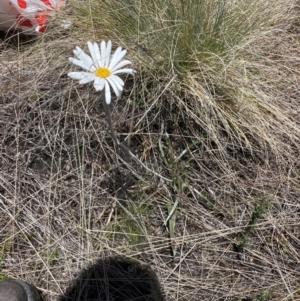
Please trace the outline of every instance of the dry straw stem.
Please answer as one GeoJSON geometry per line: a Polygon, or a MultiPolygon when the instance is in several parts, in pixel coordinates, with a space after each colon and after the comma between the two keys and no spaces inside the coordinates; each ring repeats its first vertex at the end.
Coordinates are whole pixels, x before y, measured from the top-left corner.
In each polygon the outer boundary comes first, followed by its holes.
{"type": "Polygon", "coordinates": [[[271,300],[296,300],[300,282],[299,199],[300,195],[299,134],[299,8],[294,1],[154,1],[91,1],[69,2],[71,8],[52,22],[52,31],[41,37],[25,40],[18,35],[2,36],[0,47],[0,277],[20,278],[36,285],[42,291],[46,301],[56,299],[83,268],[100,257],[119,255],[151,265],[159,278],[168,300],[262,300],[267,297],[271,300]],[[127,79],[122,99],[113,101],[111,108],[113,124],[118,139],[126,144],[145,165],[173,182],[169,183],[146,171],[134,162],[128,164],[109,135],[103,108],[98,95],[91,86],[81,86],[66,77],[71,68],[67,59],[76,45],[84,47],[88,39],[98,41],[104,38],[113,40],[113,45],[125,46],[137,72],[135,80],[127,79]],[[173,203],[178,200],[172,245],[176,255],[171,257],[168,229],[163,225],[168,216],[168,206],[173,203]],[[250,232],[246,231],[259,202],[268,202],[268,208],[260,214],[250,232]],[[67,30],[59,28],[59,19],[72,18],[73,26],[67,30]],[[241,253],[234,248],[241,236],[247,236],[241,253]]]}

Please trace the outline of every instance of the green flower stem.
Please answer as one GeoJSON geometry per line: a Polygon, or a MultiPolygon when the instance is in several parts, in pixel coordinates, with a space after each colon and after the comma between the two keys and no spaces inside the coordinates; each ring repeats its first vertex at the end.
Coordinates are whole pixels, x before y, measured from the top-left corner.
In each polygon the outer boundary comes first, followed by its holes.
{"type": "MultiPolygon", "coordinates": [[[[116,135],[113,128],[111,114],[109,106],[106,102],[105,97],[102,97],[103,103],[104,108],[107,121],[110,131],[111,135],[113,139],[117,144],[118,145],[120,145],[120,142],[116,136],[116,135]]],[[[126,153],[128,153],[127,149],[126,151],[125,149],[126,153]]],[[[126,147],[125,147],[126,149],[128,148],[126,147]]]]}
{"type": "Polygon", "coordinates": [[[144,168],[148,171],[149,171],[155,175],[166,181],[171,182],[173,181],[169,179],[162,176],[146,166],[143,162],[138,159],[130,150],[130,149],[121,142],[119,140],[116,136],[115,132],[113,128],[111,114],[109,106],[106,102],[105,100],[104,93],[103,93],[101,98],[102,98],[104,108],[107,121],[110,131],[111,135],[113,139],[119,147],[120,146],[125,152],[125,153],[137,162],[144,168]]]}

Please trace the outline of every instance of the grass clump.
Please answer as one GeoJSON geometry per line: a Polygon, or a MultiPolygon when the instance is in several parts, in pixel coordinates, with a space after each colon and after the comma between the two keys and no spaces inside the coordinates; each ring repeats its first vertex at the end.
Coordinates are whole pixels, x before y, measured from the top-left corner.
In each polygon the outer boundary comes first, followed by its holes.
{"type": "Polygon", "coordinates": [[[281,29],[276,25],[284,10],[287,14],[292,5],[278,1],[274,4],[260,0],[224,1],[220,0],[206,1],[191,0],[187,1],[133,1],[90,1],[88,5],[80,7],[78,11],[82,18],[75,18],[82,25],[83,19],[88,29],[93,27],[93,34],[113,39],[128,48],[134,61],[143,72],[148,84],[137,89],[141,99],[146,89],[150,108],[153,104],[161,106],[163,101],[170,102],[189,116],[200,126],[223,153],[232,145],[267,156],[265,151],[270,150],[282,158],[282,150],[289,154],[291,153],[290,146],[276,134],[283,126],[288,139],[294,142],[299,141],[299,129],[291,118],[282,113],[282,109],[285,105],[284,101],[279,97],[284,86],[274,76],[278,63],[262,56],[261,49],[257,51],[257,44],[270,43],[281,29]]]}

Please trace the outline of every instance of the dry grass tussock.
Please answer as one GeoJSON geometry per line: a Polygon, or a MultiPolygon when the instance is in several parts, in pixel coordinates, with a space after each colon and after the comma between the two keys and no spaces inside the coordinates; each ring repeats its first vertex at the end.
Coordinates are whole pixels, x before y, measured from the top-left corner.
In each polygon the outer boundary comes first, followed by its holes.
{"type": "Polygon", "coordinates": [[[74,24],[70,30],[63,30],[54,25],[60,20],[54,20],[52,31],[42,37],[25,40],[17,35],[3,36],[0,45],[1,76],[0,85],[0,277],[20,278],[37,285],[46,301],[58,298],[81,270],[98,259],[117,255],[151,266],[157,275],[167,300],[299,300],[300,259],[299,224],[300,213],[299,116],[300,33],[299,28],[299,3],[292,1],[204,1],[198,7],[193,0],[182,6],[182,1],[150,1],[147,5],[139,1],[92,1],[70,3],[69,16],[74,24]],[[171,181],[166,181],[145,170],[137,163],[126,158],[113,142],[109,134],[100,98],[91,86],[80,86],[65,75],[72,68],[67,60],[76,44],[83,47],[88,39],[98,40],[110,38],[115,46],[119,44],[126,48],[137,72],[134,80],[128,78],[122,98],[111,104],[114,127],[118,135],[146,165],[171,181]],[[165,227],[164,222],[174,207],[176,211],[165,227]]]}

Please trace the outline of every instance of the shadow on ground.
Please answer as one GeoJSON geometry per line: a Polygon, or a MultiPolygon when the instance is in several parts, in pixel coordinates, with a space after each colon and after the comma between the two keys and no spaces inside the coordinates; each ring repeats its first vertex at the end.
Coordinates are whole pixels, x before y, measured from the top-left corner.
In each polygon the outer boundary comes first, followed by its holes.
{"type": "Polygon", "coordinates": [[[59,301],[122,301],[128,300],[133,301],[163,301],[164,299],[162,291],[155,273],[148,267],[143,267],[135,262],[118,258],[109,258],[111,259],[100,260],[84,270],[68,289],[64,295],[60,297],[59,301]]]}

